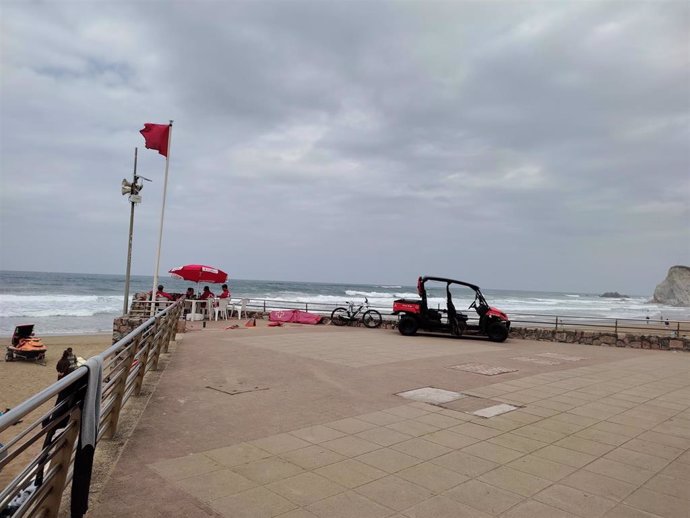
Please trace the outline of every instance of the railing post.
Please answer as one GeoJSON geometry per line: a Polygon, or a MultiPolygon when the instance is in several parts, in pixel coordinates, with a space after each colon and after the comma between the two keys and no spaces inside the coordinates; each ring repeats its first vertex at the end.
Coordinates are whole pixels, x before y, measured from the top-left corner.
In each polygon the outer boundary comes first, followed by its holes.
{"type": "Polygon", "coordinates": [[[143,380],[147,364],[148,364],[148,358],[151,348],[151,343],[155,338],[155,330],[154,335],[149,337],[148,339],[143,342],[144,346],[144,351],[140,358],[139,373],[138,371],[135,387],[135,394],[140,395],[143,384],[143,380]]]}
{"type": "Polygon", "coordinates": [[[109,428],[107,434],[107,438],[113,438],[117,431],[120,413],[122,408],[124,395],[126,390],[126,383],[134,358],[136,352],[139,348],[141,338],[137,337],[129,347],[129,353],[123,360],[125,367],[119,375],[120,377],[114,390],[114,402],[109,420],[109,428]]]}
{"type": "Polygon", "coordinates": [[[66,431],[65,441],[51,463],[59,466],[51,482],[52,486],[42,506],[46,511],[45,516],[48,518],[57,518],[63,493],[65,489],[68,472],[70,467],[72,454],[79,432],[81,420],[81,411],[77,408],[73,410],[75,417],[68,422],[68,427],[72,425],[70,429],[66,431]]]}
{"type": "Polygon", "coordinates": [[[159,358],[161,350],[162,341],[165,335],[165,331],[164,329],[159,333],[164,323],[163,318],[157,315],[154,327],[154,331],[153,335],[154,345],[153,353],[154,355],[152,367],[152,370],[157,370],[158,366],[159,358]]]}
{"type": "Polygon", "coordinates": [[[266,301],[264,298],[263,303],[263,311],[265,314],[266,310],[266,301]]]}
{"type": "Polygon", "coordinates": [[[555,323],[555,330],[557,333],[558,329],[558,316],[556,316],[555,323]]]}
{"type": "Polygon", "coordinates": [[[615,327],[614,331],[617,338],[618,336],[618,319],[616,319],[615,322],[615,327]]]}
{"type": "Polygon", "coordinates": [[[309,312],[308,311],[308,303],[305,303],[305,311],[309,312]]]}

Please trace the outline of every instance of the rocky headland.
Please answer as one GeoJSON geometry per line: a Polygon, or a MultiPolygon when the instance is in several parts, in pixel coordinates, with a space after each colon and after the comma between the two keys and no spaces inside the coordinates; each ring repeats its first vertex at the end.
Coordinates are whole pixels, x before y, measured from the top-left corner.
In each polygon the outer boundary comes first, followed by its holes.
{"type": "Polygon", "coordinates": [[[654,291],[653,302],[676,306],[690,306],[690,267],[679,265],[671,267],[664,281],[659,284],[654,291]]]}

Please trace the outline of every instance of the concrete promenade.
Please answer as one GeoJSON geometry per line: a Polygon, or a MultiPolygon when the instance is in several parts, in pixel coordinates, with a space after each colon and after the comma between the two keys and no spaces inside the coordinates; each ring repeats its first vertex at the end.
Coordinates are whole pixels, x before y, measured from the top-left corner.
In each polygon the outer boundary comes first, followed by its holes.
{"type": "Polygon", "coordinates": [[[396,331],[292,325],[269,329],[261,320],[256,328],[225,329],[226,323],[186,333],[178,345],[146,409],[89,516],[105,517],[397,518],[526,517],[688,518],[690,503],[690,355],[682,352],[652,351],[509,339],[503,345],[472,339],[399,335],[396,331]],[[462,394],[440,406],[407,399],[395,394],[428,386],[462,394]],[[521,408],[493,417],[478,417],[472,412],[507,403],[521,408]],[[514,371],[494,374],[500,368],[514,371]]]}

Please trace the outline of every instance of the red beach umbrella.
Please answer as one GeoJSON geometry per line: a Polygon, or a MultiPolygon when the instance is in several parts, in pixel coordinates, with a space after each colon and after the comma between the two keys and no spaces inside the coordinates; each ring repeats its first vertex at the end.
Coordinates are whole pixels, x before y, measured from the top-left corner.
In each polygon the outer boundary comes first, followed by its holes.
{"type": "Polygon", "coordinates": [[[169,272],[173,277],[196,283],[204,282],[213,283],[223,283],[227,281],[227,273],[214,267],[196,264],[190,264],[171,269],[169,272]]]}

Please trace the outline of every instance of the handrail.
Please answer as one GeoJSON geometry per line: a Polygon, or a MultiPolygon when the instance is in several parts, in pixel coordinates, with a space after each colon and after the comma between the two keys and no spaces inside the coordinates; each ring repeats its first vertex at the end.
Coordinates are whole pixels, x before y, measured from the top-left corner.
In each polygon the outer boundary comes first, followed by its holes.
{"type": "MultiPolygon", "coordinates": [[[[85,393],[88,389],[88,367],[82,366],[0,416],[0,433],[27,420],[27,424],[9,439],[7,444],[0,446],[0,473],[17,476],[0,492],[0,512],[8,511],[12,517],[57,516],[63,492],[70,484],[74,470],[82,469],[74,464],[73,452],[78,440],[85,393]],[[17,496],[28,491],[32,494],[20,505],[14,506],[17,496]],[[40,409],[56,396],[58,400],[52,409],[40,409]],[[37,454],[31,447],[42,440],[43,444],[37,454]]],[[[102,434],[113,438],[117,430],[121,410],[131,396],[139,394],[146,372],[157,369],[159,354],[167,351],[169,342],[174,336],[184,303],[179,301],[164,308],[107,349],[94,357],[101,361],[103,368],[101,387],[99,440],[102,434]]],[[[72,488],[74,506],[75,487],[72,488]]]]}

